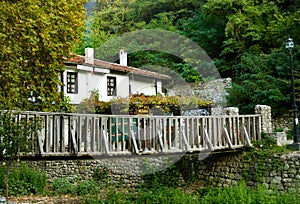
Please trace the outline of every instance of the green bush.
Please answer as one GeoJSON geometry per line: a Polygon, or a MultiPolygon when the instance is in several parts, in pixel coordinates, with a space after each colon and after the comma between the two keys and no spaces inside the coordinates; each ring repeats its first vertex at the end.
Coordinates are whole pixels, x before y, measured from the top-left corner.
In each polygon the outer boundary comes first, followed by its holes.
{"type": "MultiPolygon", "coordinates": [[[[32,169],[25,165],[21,165],[20,167],[13,167],[11,170],[9,177],[9,195],[23,195],[36,194],[40,194],[43,192],[46,185],[46,174],[42,172],[32,169]]],[[[3,193],[5,192],[5,182],[6,168],[2,166],[0,169],[0,192],[3,193]]]]}
{"type": "Polygon", "coordinates": [[[96,183],[94,181],[90,180],[85,180],[78,182],[78,183],[76,187],[76,193],[78,196],[82,196],[90,194],[95,194],[96,192],[96,183]]]}
{"type": "Polygon", "coordinates": [[[70,194],[74,194],[76,192],[75,188],[70,181],[66,178],[56,178],[58,179],[54,179],[51,185],[52,190],[56,193],[62,195],[70,194]]]}
{"type": "Polygon", "coordinates": [[[74,195],[83,196],[88,195],[97,194],[97,186],[95,181],[91,180],[84,180],[80,181],[76,184],[71,183],[68,178],[57,178],[55,179],[54,179],[51,185],[51,188],[54,194],[63,195],[69,194],[74,195]]]}
{"type": "Polygon", "coordinates": [[[188,194],[178,189],[162,187],[158,189],[144,189],[137,192],[126,192],[126,193],[115,190],[109,191],[106,197],[101,199],[93,197],[87,197],[83,199],[83,203],[91,204],[94,203],[112,203],[119,204],[117,203],[128,204],[136,203],[138,204],[143,203],[148,204],[146,203],[157,204],[189,204],[200,203],[197,195],[188,194]]]}

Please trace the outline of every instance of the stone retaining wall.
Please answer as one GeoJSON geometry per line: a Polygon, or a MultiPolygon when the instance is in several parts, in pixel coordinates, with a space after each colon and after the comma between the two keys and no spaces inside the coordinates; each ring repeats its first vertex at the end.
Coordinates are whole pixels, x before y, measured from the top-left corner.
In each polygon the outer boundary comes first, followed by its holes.
{"type": "Polygon", "coordinates": [[[263,161],[255,160],[247,161],[243,155],[239,153],[233,153],[226,156],[218,156],[216,155],[205,161],[201,162],[197,169],[199,178],[214,186],[225,187],[235,185],[238,181],[243,180],[247,182],[248,186],[256,186],[261,183],[271,189],[274,187],[283,190],[292,190],[299,189],[300,183],[300,168],[299,164],[300,160],[300,153],[296,154],[290,154],[276,157],[267,159],[263,161]]]}
{"type": "Polygon", "coordinates": [[[54,160],[32,161],[27,161],[30,166],[36,169],[38,169],[46,172],[47,176],[47,180],[51,183],[55,178],[67,178],[69,181],[74,182],[85,179],[92,179],[96,177],[103,177],[103,179],[114,184],[121,184],[125,186],[132,187],[136,186],[142,182],[142,175],[153,173],[158,171],[162,169],[166,169],[170,166],[176,162],[181,159],[182,155],[164,156],[157,156],[149,155],[147,156],[136,156],[126,157],[126,156],[117,158],[113,157],[97,159],[93,159],[63,160],[54,160]]]}
{"type": "Polygon", "coordinates": [[[111,158],[96,160],[91,159],[85,160],[46,161],[29,161],[30,165],[43,170],[47,173],[49,182],[56,178],[67,178],[71,181],[75,182],[79,180],[95,178],[95,175],[102,178],[107,182],[115,184],[121,184],[128,187],[134,187],[143,182],[142,175],[155,172],[159,169],[167,169],[167,167],[176,162],[176,167],[182,176],[179,181],[185,183],[187,176],[191,176],[209,185],[224,187],[233,185],[242,180],[246,181],[249,186],[255,186],[262,183],[270,188],[275,186],[282,190],[287,190],[296,189],[300,184],[300,153],[296,154],[290,154],[279,156],[275,156],[271,158],[263,160],[259,158],[256,160],[247,158],[243,152],[233,152],[229,153],[213,153],[204,157],[199,157],[199,154],[192,154],[163,157],[151,156],[145,156],[137,158],[111,158]]]}

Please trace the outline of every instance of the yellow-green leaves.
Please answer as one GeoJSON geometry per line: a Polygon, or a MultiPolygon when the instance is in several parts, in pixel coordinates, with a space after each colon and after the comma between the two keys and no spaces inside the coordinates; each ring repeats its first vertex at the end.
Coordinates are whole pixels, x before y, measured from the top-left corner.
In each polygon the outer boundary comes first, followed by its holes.
{"type": "Polygon", "coordinates": [[[85,13],[84,4],[87,0],[48,0],[44,1],[38,0],[8,1],[1,1],[0,14],[0,70],[0,99],[1,109],[42,110],[61,110],[62,99],[58,91],[58,86],[60,83],[59,72],[64,69],[63,57],[67,57],[80,37],[85,25],[85,13]],[[29,97],[37,99],[34,103],[30,102],[29,97]]]}

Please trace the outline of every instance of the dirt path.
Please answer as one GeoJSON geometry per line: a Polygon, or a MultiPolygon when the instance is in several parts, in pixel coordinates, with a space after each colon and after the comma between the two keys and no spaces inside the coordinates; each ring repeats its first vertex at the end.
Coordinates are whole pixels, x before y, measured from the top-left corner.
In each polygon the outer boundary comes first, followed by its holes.
{"type": "Polygon", "coordinates": [[[80,199],[81,198],[68,195],[64,195],[66,196],[28,196],[12,197],[10,198],[8,203],[27,204],[35,203],[38,204],[80,204],[80,199]]]}

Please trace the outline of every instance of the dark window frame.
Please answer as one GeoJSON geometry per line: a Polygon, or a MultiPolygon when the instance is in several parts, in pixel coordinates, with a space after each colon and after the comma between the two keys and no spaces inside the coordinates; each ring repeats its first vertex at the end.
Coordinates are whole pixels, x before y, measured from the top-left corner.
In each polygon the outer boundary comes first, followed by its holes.
{"type": "Polygon", "coordinates": [[[78,73],[76,72],[67,72],[67,93],[72,94],[77,94],[78,92],[78,73]]]}
{"type": "Polygon", "coordinates": [[[107,77],[107,96],[117,96],[117,88],[116,77],[108,76],[107,77]]]}

